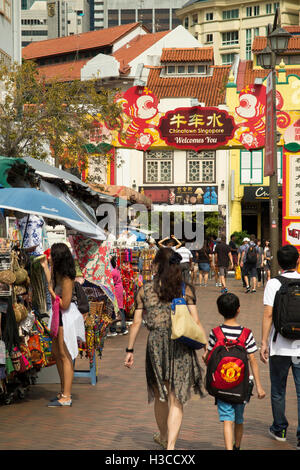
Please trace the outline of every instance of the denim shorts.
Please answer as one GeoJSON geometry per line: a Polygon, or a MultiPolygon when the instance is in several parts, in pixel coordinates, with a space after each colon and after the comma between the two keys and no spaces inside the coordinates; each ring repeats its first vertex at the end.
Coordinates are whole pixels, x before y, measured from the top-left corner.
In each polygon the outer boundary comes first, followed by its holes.
{"type": "Polygon", "coordinates": [[[199,263],[198,266],[199,267],[199,271],[209,272],[210,270],[210,264],[208,263],[199,263]]]}
{"type": "Polygon", "coordinates": [[[243,416],[244,412],[245,404],[231,404],[217,399],[217,404],[219,416],[219,419],[221,422],[226,421],[231,421],[236,423],[237,424],[241,424],[245,421],[243,416]]]}

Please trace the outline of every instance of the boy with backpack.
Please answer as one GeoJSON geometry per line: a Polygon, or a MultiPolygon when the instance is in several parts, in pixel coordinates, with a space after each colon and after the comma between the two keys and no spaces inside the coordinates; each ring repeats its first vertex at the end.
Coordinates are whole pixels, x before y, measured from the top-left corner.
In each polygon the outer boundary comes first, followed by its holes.
{"type": "Polygon", "coordinates": [[[250,399],[253,383],[249,378],[249,362],[254,379],[259,399],[265,398],[265,394],[260,381],[258,365],[254,353],[258,350],[251,330],[240,326],[237,320],[240,310],[239,298],[234,293],[224,293],[217,300],[218,311],[224,318],[223,324],[210,332],[207,351],[203,358],[207,366],[206,381],[206,386],[208,393],[215,397],[220,420],[223,424],[224,439],[226,450],[239,450],[243,434],[243,417],[245,405],[250,399]]]}
{"type": "Polygon", "coordinates": [[[297,444],[296,448],[300,451],[300,333],[300,275],[296,270],[299,260],[299,255],[295,246],[287,245],[280,248],[277,253],[278,262],[283,271],[281,276],[270,279],[267,283],[264,293],[264,312],[262,328],[262,341],[260,355],[262,362],[269,363],[269,367],[271,386],[271,400],[273,416],[273,422],[269,430],[270,436],[278,441],[286,441],[288,423],[285,413],[285,403],[287,379],[291,368],[295,385],[298,404],[298,411],[297,444]]]}

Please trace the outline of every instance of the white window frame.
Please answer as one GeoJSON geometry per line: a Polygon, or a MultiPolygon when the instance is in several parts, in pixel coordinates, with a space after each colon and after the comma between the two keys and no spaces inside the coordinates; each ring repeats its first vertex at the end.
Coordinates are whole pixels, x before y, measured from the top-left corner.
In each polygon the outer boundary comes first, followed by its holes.
{"type": "Polygon", "coordinates": [[[255,184],[259,184],[259,185],[263,184],[263,150],[240,150],[240,185],[255,184]]]}
{"type": "Polygon", "coordinates": [[[237,31],[233,31],[223,32],[222,35],[222,46],[231,45],[238,45],[239,43],[239,31],[235,30],[237,31]],[[227,39],[224,40],[224,36],[225,38],[227,35],[227,39]]]}
{"type": "Polygon", "coordinates": [[[160,184],[173,183],[174,158],[174,152],[167,150],[162,150],[160,151],[148,151],[144,153],[144,184],[160,184]],[[150,181],[149,178],[147,164],[149,162],[158,162],[158,175],[156,181],[150,181]],[[163,162],[171,162],[171,176],[170,180],[166,180],[162,181],[162,175],[161,167],[163,162]]]}
{"type": "Polygon", "coordinates": [[[222,18],[223,20],[227,20],[238,19],[239,17],[239,10],[237,7],[236,9],[224,10],[223,10],[222,14],[222,18]],[[237,17],[236,15],[237,13],[237,17]]]}
{"type": "Polygon", "coordinates": [[[200,183],[211,184],[216,184],[216,153],[214,150],[197,152],[192,150],[186,152],[186,163],[187,171],[186,180],[187,184],[196,184],[200,183]],[[209,181],[203,178],[204,171],[203,170],[203,164],[206,162],[213,162],[213,178],[209,181]],[[195,180],[190,178],[190,162],[199,162],[199,172],[200,176],[199,180],[195,180]]]}
{"type": "Polygon", "coordinates": [[[235,53],[225,53],[224,55],[223,53],[221,57],[222,61],[222,65],[231,65],[234,59],[235,53]],[[225,57],[229,58],[227,57],[232,56],[232,60],[226,60],[225,62],[225,57]]]}

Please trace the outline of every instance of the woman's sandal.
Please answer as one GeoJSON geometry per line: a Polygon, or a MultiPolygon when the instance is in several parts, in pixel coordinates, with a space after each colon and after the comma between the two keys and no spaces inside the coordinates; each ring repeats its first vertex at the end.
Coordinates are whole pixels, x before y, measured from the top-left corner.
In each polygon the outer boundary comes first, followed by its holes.
{"type": "Polygon", "coordinates": [[[167,441],[164,441],[162,440],[159,432],[156,432],[153,436],[153,438],[154,442],[158,444],[165,449],[167,449],[167,441]]]}
{"type": "MultiPolygon", "coordinates": [[[[62,398],[63,394],[62,392],[58,392],[56,396],[51,399],[50,402],[55,402],[53,401],[60,400],[62,398]]],[[[72,400],[72,396],[71,394],[71,398],[72,400]]]]}

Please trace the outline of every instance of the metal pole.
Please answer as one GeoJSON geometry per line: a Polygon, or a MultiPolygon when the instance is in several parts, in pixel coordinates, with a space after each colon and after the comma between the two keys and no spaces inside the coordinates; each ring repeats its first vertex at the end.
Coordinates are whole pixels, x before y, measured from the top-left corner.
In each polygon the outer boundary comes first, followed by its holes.
{"type": "Polygon", "coordinates": [[[269,177],[270,181],[269,194],[270,192],[269,201],[270,234],[270,241],[272,257],[271,264],[271,277],[277,276],[279,268],[277,258],[277,252],[279,248],[278,206],[278,180],[277,157],[277,128],[276,105],[276,74],[275,70],[276,62],[276,54],[272,51],[272,76],[273,116],[274,116],[273,123],[274,140],[273,151],[273,157],[274,173],[269,177]]]}

